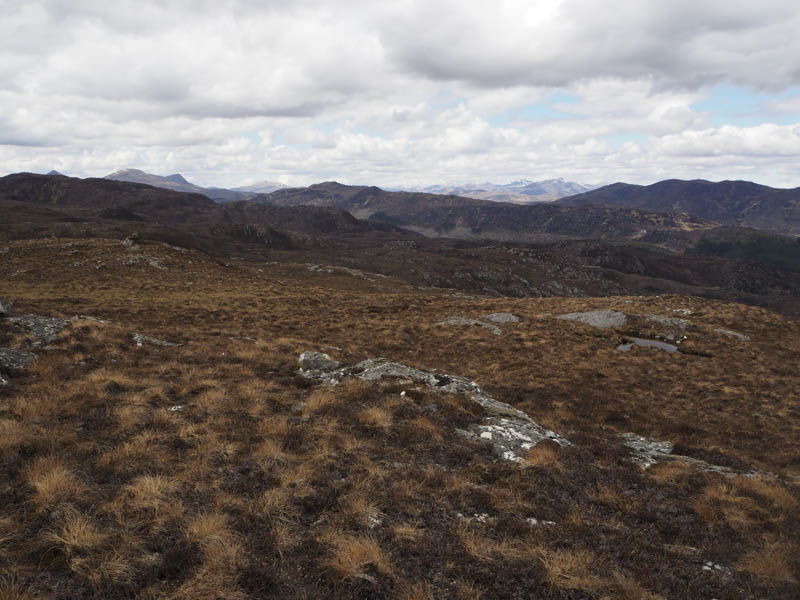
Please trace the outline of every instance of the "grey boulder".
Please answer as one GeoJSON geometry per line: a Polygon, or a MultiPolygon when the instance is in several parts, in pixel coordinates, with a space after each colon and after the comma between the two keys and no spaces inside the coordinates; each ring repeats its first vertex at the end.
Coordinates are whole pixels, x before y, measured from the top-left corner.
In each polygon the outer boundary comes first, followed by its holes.
{"type": "Polygon", "coordinates": [[[303,371],[321,371],[323,372],[332,371],[340,367],[341,363],[332,359],[329,355],[321,352],[306,351],[301,354],[299,358],[300,369],[303,371]]]}

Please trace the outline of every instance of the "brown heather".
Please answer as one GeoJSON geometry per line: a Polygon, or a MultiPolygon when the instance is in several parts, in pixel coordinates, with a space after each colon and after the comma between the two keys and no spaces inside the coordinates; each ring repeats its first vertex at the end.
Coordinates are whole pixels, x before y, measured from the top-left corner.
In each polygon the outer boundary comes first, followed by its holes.
{"type": "MultiPolygon", "coordinates": [[[[549,598],[571,600],[795,599],[800,595],[798,403],[800,332],[797,322],[759,308],[689,297],[507,299],[457,296],[441,289],[418,289],[390,277],[371,282],[348,274],[310,272],[305,264],[239,262],[226,268],[197,253],[147,243],[139,250],[145,257],[162,257],[167,270],[125,263],[130,255],[117,241],[58,239],[12,243],[0,262],[0,289],[20,314],[93,315],[111,323],[75,322],[0,394],[0,600],[89,598],[108,599],[440,599],[549,598]],[[322,350],[347,364],[378,356],[430,370],[470,377],[490,393],[576,443],[570,449],[542,443],[527,453],[525,466],[500,461],[489,448],[457,433],[484,418],[484,409],[469,400],[398,380],[373,383],[350,380],[331,388],[297,376],[297,357],[303,350],[322,350]],[[621,335],[656,333],[636,317],[623,333],[555,320],[553,314],[612,307],[636,315],[693,311],[688,352],[668,355],[653,350],[615,351],[621,335]],[[674,443],[677,453],[729,467],[748,465],[775,475],[727,477],[677,459],[644,471],[631,462],[617,435],[629,431],[674,443]],[[498,337],[479,327],[440,327],[433,324],[452,314],[475,318],[502,310],[521,316],[498,337]],[[181,347],[134,346],[134,332],[185,344],[181,347]],[[735,329],[753,338],[749,344],[714,333],[715,328],[735,329]],[[707,560],[728,570],[703,570],[707,560]]],[[[23,346],[25,337],[0,320],[0,346],[23,346]]]]}

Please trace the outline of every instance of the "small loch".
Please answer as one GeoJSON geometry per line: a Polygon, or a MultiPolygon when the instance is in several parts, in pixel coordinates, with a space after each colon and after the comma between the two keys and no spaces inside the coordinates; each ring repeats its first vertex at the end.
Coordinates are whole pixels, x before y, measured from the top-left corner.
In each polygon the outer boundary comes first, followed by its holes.
{"type": "Polygon", "coordinates": [[[654,347],[669,353],[675,353],[679,348],[675,345],[659,341],[635,337],[630,338],[626,338],[625,342],[617,346],[617,350],[626,352],[631,350],[634,345],[645,347],[654,347]]]}

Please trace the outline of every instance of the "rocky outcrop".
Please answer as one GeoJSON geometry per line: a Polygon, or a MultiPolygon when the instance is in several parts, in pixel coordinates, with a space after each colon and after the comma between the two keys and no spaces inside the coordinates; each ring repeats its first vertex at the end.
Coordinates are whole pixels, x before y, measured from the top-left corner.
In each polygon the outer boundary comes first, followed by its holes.
{"type": "Polygon", "coordinates": [[[679,460],[696,466],[704,471],[717,473],[728,476],[752,476],[763,475],[775,477],[773,474],[752,469],[747,470],[735,469],[731,467],[712,464],[703,460],[673,453],[674,446],[671,442],[654,440],[632,433],[621,434],[622,444],[631,450],[631,460],[640,465],[644,470],[660,462],[679,460]]]}
{"type": "Polygon", "coordinates": [[[13,302],[10,301],[4,298],[0,297],[0,318],[8,317],[12,316],[13,312],[13,302]]]}
{"type": "Polygon", "coordinates": [[[322,375],[322,374],[334,371],[340,367],[341,363],[332,359],[329,355],[321,352],[306,351],[301,354],[299,358],[300,369],[303,373],[313,377],[317,374],[322,375]]]}
{"type": "Polygon", "coordinates": [[[22,315],[24,316],[12,317],[9,320],[15,328],[35,338],[32,346],[48,346],[57,340],[62,330],[70,323],[68,320],[56,317],[51,317],[35,315],[22,315]]]}
{"type": "Polygon", "coordinates": [[[169,342],[148,336],[138,333],[134,333],[132,337],[137,347],[141,347],[147,344],[159,346],[164,347],[180,347],[184,345],[180,343],[169,342]]]}
{"type": "Polygon", "coordinates": [[[464,395],[481,405],[486,411],[485,420],[459,432],[466,437],[492,445],[493,451],[501,458],[510,461],[524,463],[526,452],[543,440],[551,440],[561,446],[572,446],[570,442],[558,434],[540,426],[526,414],[510,405],[494,399],[475,382],[463,377],[422,370],[399,363],[389,362],[378,358],[368,359],[350,367],[342,367],[325,353],[305,352],[300,356],[300,374],[333,386],[347,377],[355,377],[367,381],[376,381],[387,378],[391,378],[424,385],[433,391],[464,395]]]}
{"type": "Polygon", "coordinates": [[[685,331],[694,324],[689,320],[676,317],[671,317],[651,314],[644,316],[645,320],[655,323],[674,330],[685,331]]]}
{"type": "Polygon", "coordinates": [[[556,318],[563,320],[577,321],[594,327],[606,329],[625,326],[627,322],[627,317],[625,313],[613,310],[598,310],[593,311],[563,314],[556,318]]]}

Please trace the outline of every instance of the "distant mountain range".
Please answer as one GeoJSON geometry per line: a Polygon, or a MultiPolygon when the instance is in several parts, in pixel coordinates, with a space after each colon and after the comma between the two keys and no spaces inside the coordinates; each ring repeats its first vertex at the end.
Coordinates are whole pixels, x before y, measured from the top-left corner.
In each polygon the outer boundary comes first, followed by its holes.
{"type": "Polygon", "coordinates": [[[396,191],[412,191],[438,194],[455,195],[470,198],[521,204],[550,201],[569,196],[589,191],[596,187],[568,181],[561,178],[538,181],[523,179],[506,184],[482,183],[470,183],[451,185],[435,185],[423,187],[410,187],[397,189],[396,191]]]}
{"type": "Polygon", "coordinates": [[[286,185],[276,182],[266,180],[244,186],[233,188],[233,191],[251,193],[270,193],[274,191],[288,187],[286,185]]]}
{"type": "MultiPolygon", "coordinates": [[[[287,186],[276,182],[264,181],[253,184],[232,189],[213,187],[202,187],[191,183],[182,175],[178,173],[166,176],[161,176],[147,173],[138,169],[123,169],[105,176],[104,179],[134,183],[139,183],[170,190],[192,193],[198,193],[218,202],[229,202],[249,199],[255,194],[272,192],[287,186]]],[[[60,174],[55,171],[47,174],[60,174]]]]}
{"type": "Polygon", "coordinates": [[[285,188],[269,194],[254,197],[251,201],[276,206],[298,206],[305,205],[333,207],[346,211],[361,219],[392,224],[432,237],[447,237],[465,239],[493,239],[498,241],[533,242],[570,237],[635,240],[681,249],[691,244],[694,233],[715,228],[715,223],[683,213],[670,214],[608,206],[565,206],[552,203],[535,203],[521,205],[447,195],[413,192],[389,192],[374,186],[349,186],[334,182],[326,182],[302,188],[285,188]]]}
{"type": "Polygon", "coordinates": [[[731,181],[713,182],[702,180],[689,181],[670,179],[646,186],[617,183],[558,200],[557,204],[564,206],[608,205],[670,213],[684,212],[725,225],[746,227],[784,234],[800,235],[800,188],[790,189],[774,188],[746,181],[731,181]]]}

